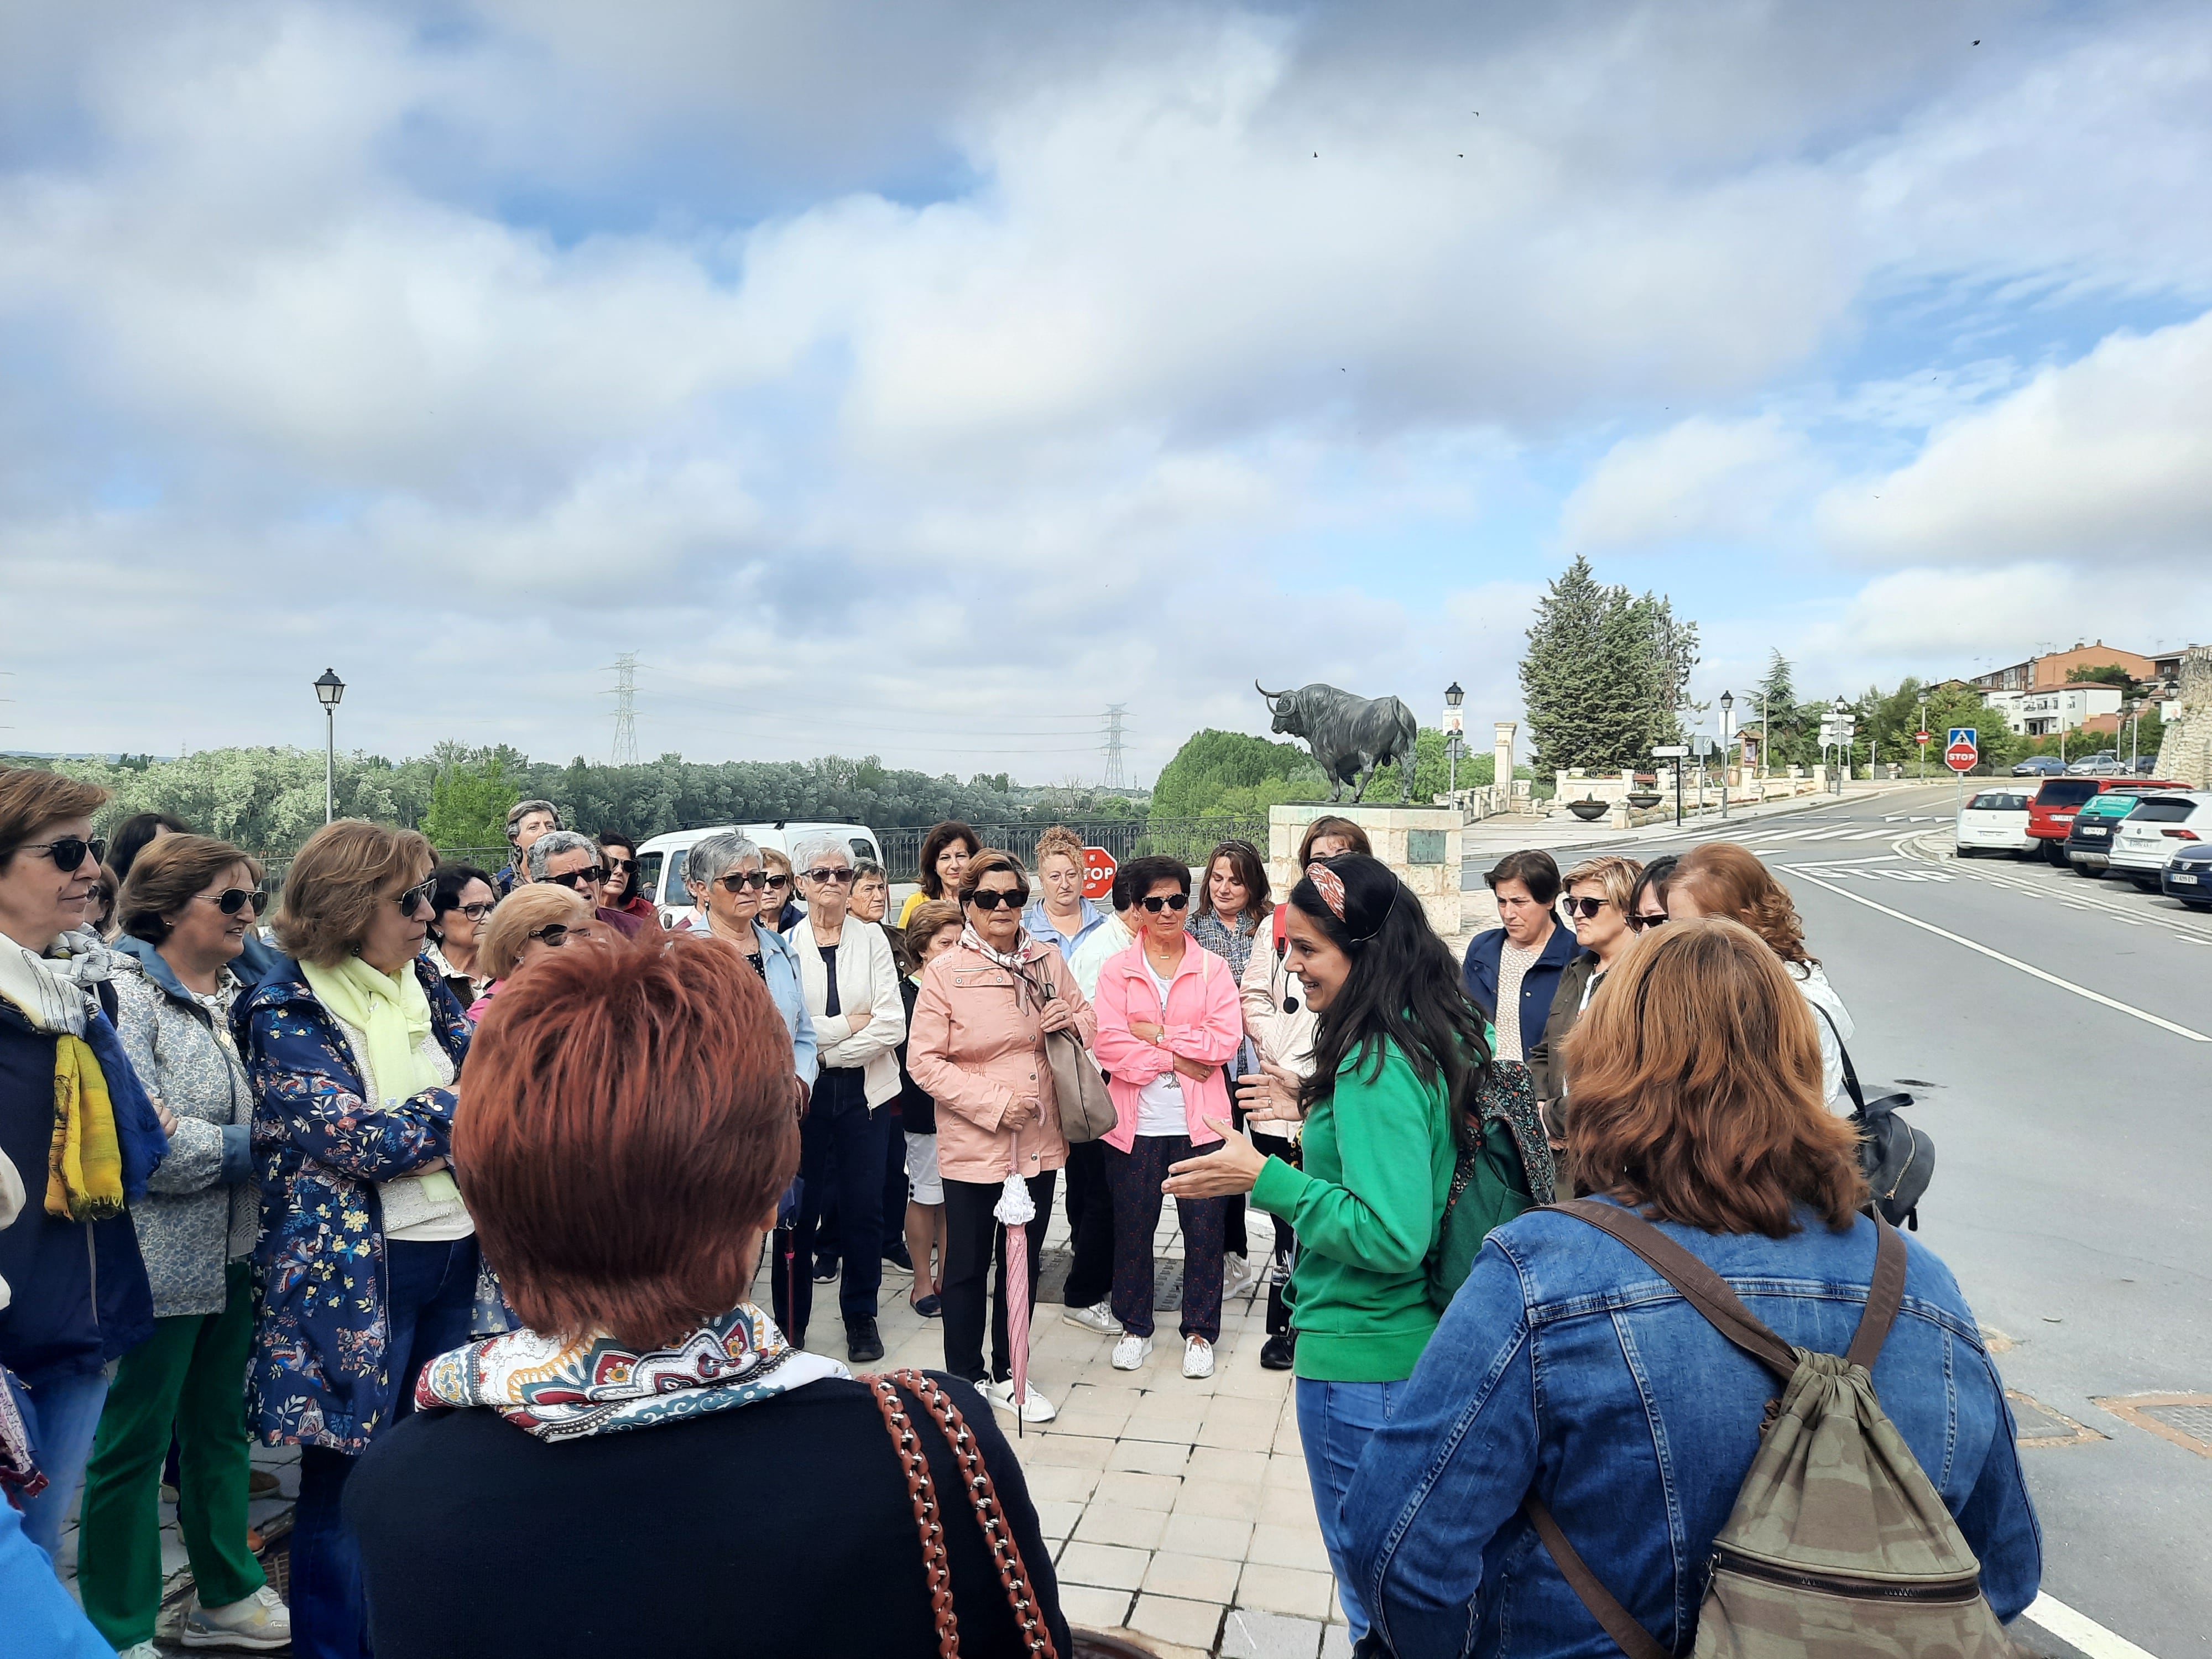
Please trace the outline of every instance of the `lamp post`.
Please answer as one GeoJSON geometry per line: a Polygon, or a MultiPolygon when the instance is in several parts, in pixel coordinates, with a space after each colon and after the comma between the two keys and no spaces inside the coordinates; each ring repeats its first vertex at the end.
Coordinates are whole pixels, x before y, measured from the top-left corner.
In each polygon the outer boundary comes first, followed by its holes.
{"type": "Polygon", "coordinates": [[[1844,785],[1850,765],[1850,747],[1844,722],[1849,705],[1839,694],[1833,701],[1831,706],[1837,745],[1842,755],[1842,763],[1837,775],[1837,792],[1839,797],[1844,793],[1844,785]]]}
{"type": "Polygon", "coordinates": [[[1455,775],[1456,762],[1462,745],[1463,690],[1455,679],[1444,693],[1446,707],[1443,720],[1448,763],[1448,793],[1454,805],[1457,805],[1455,775]]]}
{"type": "Polygon", "coordinates": [[[331,823],[334,817],[334,761],[335,749],[334,729],[335,710],[341,700],[345,688],[344,684],[330,668],[312,684],[326,715],[326,786],[325,823],[331,823]]]}
{"type": "Polygon", "coordinates": [[[1721,787],[1721,814],[1724,820],[1729,817],[1729,767],[1734,739],[1733,699],[1732,691],[1724,690],[1719,697],[1722,757],[1720,779],[1721,787]]]}

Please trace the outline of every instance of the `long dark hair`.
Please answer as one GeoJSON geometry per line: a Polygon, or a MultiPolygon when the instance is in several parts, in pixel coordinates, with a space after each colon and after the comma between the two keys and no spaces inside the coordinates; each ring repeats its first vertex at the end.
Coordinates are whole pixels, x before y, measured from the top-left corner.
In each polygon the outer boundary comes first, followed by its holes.
{"type": "Polygon", "coordinates": [[[1336,997],[1319,1014],[1314,1040],[1314,1068],[1301,1089],[1306,1109],[1332,1095],[1338,1074],[1348,1063],[1367,1068],[1370,1081],[1380,1075],[1385,1042],[1398,1048],[1425,1085],[1443,1079],[1452,1106],[1455,1134],[1465,1138],[1468,1106],[1490,1058],[1480,1015],[1464,995],[1457,963],[1428,923],[1418,899],[1386,866],[1367,855],[1347,854],[1321,861],[1345,887],[1345,917],[1339,920],[1310,877],[1301,875],[1288,902],[1352,959],[1352,969],[1336,997]]]}
{"type": "Polygon", "coordinates": [[[920,854],[919,884],[926,898],[934,900],[953,896],[945,892],[935,866],[939,856],[945,848],[955,842],[963,842],[971,860],[984,850],[975,830],[963,821],[948,820],[935,825],[924,839],[920,854]]]}
{"type": "Polygon", "coordinates": [[[1194,916],[1215,914],[1211,894],[1211,880],[1215,864],[1224,857],[1231,861],[1235,877],[1247,889],[1247,904],[1243,915],[1258,921],[1266,919],[1273,910],[1271,889],[1263,862],[1255,845],[1243,839],[1230,839],[1217,845],[1207,858],[1197,896],[1194,916]]]}

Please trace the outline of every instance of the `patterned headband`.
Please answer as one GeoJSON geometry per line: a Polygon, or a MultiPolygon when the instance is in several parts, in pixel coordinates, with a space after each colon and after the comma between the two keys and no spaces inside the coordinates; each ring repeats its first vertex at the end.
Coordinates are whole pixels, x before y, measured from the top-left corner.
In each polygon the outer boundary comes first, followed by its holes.
{"type": "Polygon", "coordinates": [[[1316,889],[1331,912],[1340,923],[1346,921],[1346,894],[1343,882],[1337,873],[1324,864],[1316,860],[1306,866],[1305,875],[1316,889]]]}

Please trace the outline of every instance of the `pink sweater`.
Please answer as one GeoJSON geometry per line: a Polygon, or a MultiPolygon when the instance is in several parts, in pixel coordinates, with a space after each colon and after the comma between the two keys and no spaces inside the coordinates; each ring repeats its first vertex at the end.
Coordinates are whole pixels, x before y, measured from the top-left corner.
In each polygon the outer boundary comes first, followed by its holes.
{"type": "Polygon", "coordinates": [[[1127,1153],[1135,1139],[1142,1088],[1170,1071],[1176,1056],[1212,1064],[1215,1070],[1202,1082],[1180,1076],[1189,1137],[1194,1143],[1217,1143],[1222,1137],[1205,1120],[1231,1118],[1231,1097],[1222,1066],[1235,1057],[1243,1036],[1240,988],[1228,964],[1194,942],[1188,943],[1170,984],[1164,1010],[1145,960],[1142,938],[1107,961],[1099,975],[1095,1003],[1097,1031],[1096,1052],[1117,1110],[1117,1126],[1104,1137],[1108,1145],[1127,1153]],[[1164,1043],[1156,1046],[1131,1031],[1132,1020],[1164,1027],[1164,1043]]]}

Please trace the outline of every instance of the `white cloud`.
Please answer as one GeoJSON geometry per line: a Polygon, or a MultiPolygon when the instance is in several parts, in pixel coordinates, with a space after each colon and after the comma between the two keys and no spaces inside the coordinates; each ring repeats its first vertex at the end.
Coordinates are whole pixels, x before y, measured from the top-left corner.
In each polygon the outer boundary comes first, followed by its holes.
{"type": "Polygon", "coordinates": [[[1804,438],[1771,415],[1737,422],[1694,416],[1649,436],[1624,439],[1607,453],[1577,487],[1561,511],[1561,539],[1572,550],[1659,545],[1694,538],[1747,538],[1771,530],[1783,510],[1802,499],[1821,470],[1804,438]]]}

